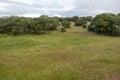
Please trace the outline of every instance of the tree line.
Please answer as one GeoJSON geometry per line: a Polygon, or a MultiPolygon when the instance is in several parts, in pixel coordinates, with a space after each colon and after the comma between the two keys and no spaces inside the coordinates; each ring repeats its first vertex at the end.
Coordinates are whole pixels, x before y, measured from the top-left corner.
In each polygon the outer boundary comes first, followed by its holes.
{"type": "Polygon", "coordinates": [[[30,33],[35,34],[39,34],[43,33],[48,30],[55,30],[58,25],[59,25],[59,20],[58,22],[57,18],[50,17],[46,16],[41,16],[37,18],[33,18],[21,17],[15,16],[12,16],[8,17],[4,17],[0,18],[0,33],[4,33],[16,35],[21,34],[32,34],[30,33]]]}
{"type": "Polygon", "coordinates": [[[120,13],[116,15],[117,14],[109,13],[101,13],[103,14],[99,14],[94,17],[90,16],[82,17],[77,16],[69,17],[51,17],[44,15],[41,16],[37,18],[21,17],[15,16],[5,17],[1,17],[0,20],[0,33],[11,34],[15,35],[24,34],[41,34],[45,33],[49,31],[53,31],[58,29],[59,26],[61,31],[62,32],[66,32],[66,28],[70,28],[70,23],[73,22],[75,23],[75,26],[83,26],[81,27],[86,28],[91,32],[95,32],[99,34],[112,35],[120,35],[120,13]],[[89,22],[90,24],[87,23],[89,22]]]}
{"type": "Polygon", "coordinates": [[[83,17],[74,16],[70,18],[71,17],[63,18],[69,21],[73,21],[75,24],[75,26],[82,26],[83,28],[87,28],[89,32],[94,32],[98,34],[108,35],[113,36],[120,36],[120,13],[116,14],[110,13],[101,13],[103,14],[99,14],[94,17],[91,16],[83,17]],[[89,23],[91,24],[88,24],[89,23]]]}

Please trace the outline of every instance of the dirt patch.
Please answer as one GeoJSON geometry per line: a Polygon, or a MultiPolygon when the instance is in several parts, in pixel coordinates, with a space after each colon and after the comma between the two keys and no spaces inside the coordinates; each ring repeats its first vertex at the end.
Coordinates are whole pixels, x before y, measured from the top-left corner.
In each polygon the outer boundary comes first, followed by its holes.
{"type": "Polygon", "coordinates": [[[111,74],[106,73],[104,79],[105,80],[120,80],[120,74],[117,73],[111,74]]]}

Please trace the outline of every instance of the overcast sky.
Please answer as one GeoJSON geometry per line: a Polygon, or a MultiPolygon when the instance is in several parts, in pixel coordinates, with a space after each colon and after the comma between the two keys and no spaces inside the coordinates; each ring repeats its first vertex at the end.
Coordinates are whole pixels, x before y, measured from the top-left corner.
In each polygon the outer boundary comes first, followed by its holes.
{"type": "Polygon", "coordinates": [[[120,11],[120,0],[0,0],[0,16],[8,16],[12,15],[17,16],[15,15],[20,16],[33,17],[37,17],[41,15],[58,16],[72,16],[76,15],[81,16],[95,16],[96,14],[108,12],[109,13],[119,13],[120,11]]]}

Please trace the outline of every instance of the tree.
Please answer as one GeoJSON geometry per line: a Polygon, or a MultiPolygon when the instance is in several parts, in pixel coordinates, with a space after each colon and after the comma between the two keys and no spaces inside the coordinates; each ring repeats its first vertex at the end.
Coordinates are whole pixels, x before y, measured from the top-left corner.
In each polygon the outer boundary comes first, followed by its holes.
{"type": "Polygon", "coordinates": [[[93,16],[88,16],[86,17],[79,17],[82,19],[86,21],[87,21],[91,22],[93,18],[91,17],[93,16]]]}
{"type": "Polygon", "coordinates": [[[119,36],[120,36],[120,13],[118,14],[117,15],[115,20],[116,28],[118,29],[116,29],[119,36]]]}
{"type": "Polygon", "coordinates": [[[71,20],[74,22],[78,20],[80,18],[77,16],[73,16],[71,20]]]}
{"type": "Polygon", "coordinates": [[[4,33],[11,34],[15,35],[28,33],[29,35],[29,33],[36,34],[44,33],[46,31],[51,30],[55,30],[59,25],[59,21],[58,19],[60,18],[54,17],[49,17],[45,15],[43,15],[37,18],[33,18],[19,17],[15,16],[5,17],[0,18],[0,33],[4,33]]]}
{"type": "Polygon", "coordinates": [[[66,32],[66,28],[62,27],[61,27],[60,31],[62,32],[66,32]]]}
{"type": "Polygon", "coordinates": [[[83,20],[85,19],[80,18],[76,21],[75,22],[75,26],[81,26],[86,27],[87,23],[87,21],[83,20]]]}
{"type": "MultiPolygon", "coordinates": [[[[94,30],[93,31],[100,34],[114,35],[116,35],[116,31],[115,20],[116,15],[115,15],[111,13],[102,13],[104,14],[100,14],[95,17],[92,22],[92,26],[91,26],[94,30]]],[[[90,31],[90,28],[89,29],[90,31]]]]}
{"type": "Polygon", "coordinates": [[[66,20],[65,20],[61,22],[61,25],[65,27],[63,28],[70,28],[70,22],[66,20]]]}
{"type": "Polygon", "coordinates": [[[57,18],[53,17],[48,18],[48,21],[49,19],[48,24],[49,24],[47,29],[50,30],[54,30],[59,26],[59,22],[57,18]]]}
{"type": "Polygon", "coordinates": [[[2,18],[2,20],[0,22],[2,25],[0,25],[0,30],[2,30],[2,32],[9,34],[10,33],[16,35],[22,33],[24,31],[23,26],[23,22],[24,22],[22,18],[17,17],[13,16],[9,16],[11,17],[6,17],[2,18]]]}
{"type": "Polygon", "coordinates": [[[120,16],[120,13],[118,13],[117,16],[120,16]]]}
{"type": "Polygon", "coordinates": [[[91,22],[93,18],[91,17],[93,16],[88,16],[87,15],[86,20],[91,22]]]}
{"type": "Polygon", "coordinates": [[[116,20],[116,25],[119,25],[120,27],[120,12],[118,15],[117,13],[116,20]]]}

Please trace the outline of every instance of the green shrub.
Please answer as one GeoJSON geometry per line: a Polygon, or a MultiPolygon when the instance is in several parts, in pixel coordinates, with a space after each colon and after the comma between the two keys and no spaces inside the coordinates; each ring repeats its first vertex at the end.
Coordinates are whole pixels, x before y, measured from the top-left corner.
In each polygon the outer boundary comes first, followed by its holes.
{"type": "Polygon", "coordinates": [[[59,22],[57,18],[50,17],[46,16],[41,16],[37,18],[28,18],[22,17],[12,16],[10,17],[4,17],[0,18],[0,33],[4,33],[16,35],[23,34],[40,34],[45,32],[46,31],[50,30],[54,30],[58,27],[56,26],[59,26],[59,22]]]}
{"type": "Polygon", "coordinates": [[[93,31],[100,34],[110,35],[114,35],[113,36],[117,34],[117,29],[115,24],[116,18],[115,20],[116,17],[117,16],[111,13],[102,13],[104,14],[100,14],[95,17],[92,22],[92,24],[88,29],[89,31],[93,31]]]}
{"type": "Polygon", "coordinates": [[[70,28],[70,22],[66,20],[65,20],[61,22],[61,25],[65,27],[63,28],[70,28]]]}
{"type": "Polygon", "coordinates": [[[81,25],[84,27],[82,28],[87,28],[87,25],[85,24],[81,25]]]}
{"type": "Polygon", "coordinates": [[[117,27],[116,30],[117,33],[115,34],[118,36],[120,36],[120,26],[115,26],[117,27]]]}
{"type": "Polygon", "coordinates": [[[81,19],[79,19],[76,21],[75,22],[75,26],[84,26],[84,28],[87,24],[87,22],[83,19],[79,18],[81,19]]]}
{"type": "Polygon", "coordinates": [[[66,30],[63,26],[61,29],[61,32],[66,32],[66,30]]]}

